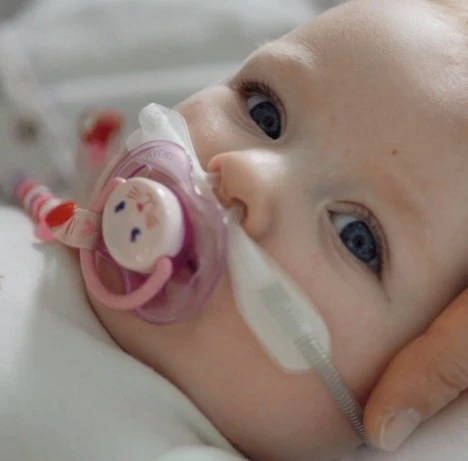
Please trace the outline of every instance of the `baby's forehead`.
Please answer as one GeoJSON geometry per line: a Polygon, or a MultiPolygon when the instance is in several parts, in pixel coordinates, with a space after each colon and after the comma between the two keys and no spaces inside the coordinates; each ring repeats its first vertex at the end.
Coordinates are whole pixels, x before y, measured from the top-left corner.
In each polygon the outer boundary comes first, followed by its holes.
{"type": "MultiPolygon", "coordinates": [[[[346,93],[345,97],[350,100],[355,92],[355,103],[360,104],[359,100],[377,101],[383,106],[390,100],[401,100],[400,110],[404,112],[413,106],[426,110],[434,114],[440,112],[445,117],[447,111],[459,115],[468,114],[468,92],[468,25],[466,34],[462,34],[456,22],[448,20],[430,0],[357,0],[328,11],[276,41],[259,49],[248,61],[263,67],[263,71],[278,74],[284,79],[294,76],[296,64],[302,64],[306,70],[296,78],[286,91],[291,94],[300,91],[304,97],[304,106],[307,102],[306,93],[324,94],[333,84],[338,94],[346,93]]],[[[315,101],[309,105],[315,107],[315,101]]]]}
{"type": "Polygon", "coordinates": [[[300,43],[311,48],[315,54],[325,59],[345,59],[346,54],[351,65],[351,59],[360,58],[360,62],[371,61],[375,66],[385,63],[392,63],[399,67],[407,66],[414,71],[416,67],[421,68],[420,72],[435,72],[435,66],[443,64],[453,64],[457,57],[467,57],[467,40],[454,21],[448,20],[448,16],[442,14],[440,8],[429,0],[354,0],[328,11],[284,37],[284,41],[300,43]]]}
{"type": "Polygon", "coordinates": [[[460,144],[468,143],[468,25],[466,34],[462,33],[456,22],[448,20],[434,3],[428,0],[355,0],[329,11],[289,34],[279,41],[266,46],[266,51],[281,50],[275,55],[288,64],[286,55],[298,54],[295,62],[301,61],[307,69],[291,86],[289,93],[300,92],[304,115],[327,112],[334,121],[340,115],[352,136],[365,138],[365,127],[380,138],[384,146],[409,137],[416,152],[420,140],[435,137],[441,144],[437,153],[457,151],[460,144]]]}

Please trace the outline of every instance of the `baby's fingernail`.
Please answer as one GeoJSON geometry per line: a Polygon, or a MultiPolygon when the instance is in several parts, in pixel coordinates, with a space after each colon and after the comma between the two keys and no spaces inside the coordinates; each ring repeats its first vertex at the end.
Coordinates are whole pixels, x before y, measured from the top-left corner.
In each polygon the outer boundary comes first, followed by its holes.
{"type": "Polygon", "coordinates": [[[412,408],[408,410],[402,410],[388,417],[383,423],[381,427],[379,444],[381,449],[387,451],[394,451],[399,448],[421,423],[422,419],[418,412],[412,408]]]}

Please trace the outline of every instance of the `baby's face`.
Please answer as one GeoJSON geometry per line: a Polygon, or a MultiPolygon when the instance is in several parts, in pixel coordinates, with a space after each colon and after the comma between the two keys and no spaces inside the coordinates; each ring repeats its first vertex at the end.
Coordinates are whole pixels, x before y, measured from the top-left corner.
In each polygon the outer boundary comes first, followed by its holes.
{"type": "MultiPolygon", "coordinates": [[[[421,332],[464,286],[468,267],[468,245],[465,233],[468,223],[468,58],[465,38],[425,0],[369,0],[350,3],[329,12],[283,38],[257,50],[234,77],[198,93],[177,107],[188,121],[194,145],[204,168],[221,172],[220,197],[227,205],[240,200],[246,207],[245,229],[280,265],[308,295],[326,319],[332,338],[333,361],[354,393],[363,404],[388,360],[404,345],[421,332]]],[[[199,316],[163,329],[142,322],[130,314],[97,308],[99,315],[121,346],[174,381],[240,449],[257,460],[328,459],[359,444],[314,372],[289,376],[273,364],[239,316],[226,275],[199,316]]]]}

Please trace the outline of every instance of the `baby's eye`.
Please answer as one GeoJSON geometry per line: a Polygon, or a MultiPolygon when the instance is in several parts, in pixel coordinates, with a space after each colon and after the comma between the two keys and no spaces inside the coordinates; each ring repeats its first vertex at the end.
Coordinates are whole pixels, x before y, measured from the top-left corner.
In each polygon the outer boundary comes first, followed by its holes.
{"type": "Polygon", "coordinates": [[[121,201],[115,206],[114,211],[116,213],[118,213],[124,210],[126,205],[125,202],[126,201],[121,201]]]}
{"type": "Polygon", "coordinates": [[[281,99],[277,95],[270,86],[260,81],[253,79],[244,79],[237,84],[237,91],[245,102],[249,114],[252,119],[267,136],[275,140],[281,136],[283,132],[283,123],[282,116],[285,112],[281,99]]]}
{"type": "Polygon", "coordinates": [[[246,100],[247,108],[252,119],[267,136],[275,140],[281,136],[282,129],[281,122],[281,115],[279,110],[271,100],[265,95],[256,93],[249,96],[246,100]]]}
{"type": "Polygon", "coordinates": [[[133,227],[130,234],[130,239],[132,243],[135,243],[138,238],[141,234],[141,230],[137,227],[133,227]]]}
{"type": "Polygon", "coordinates": [[[375,235],[370,226],[363,220],[354,216],[346,214],[333,213],[331,219],[334,226],[337,231],[342,242],[349,252],[353,254],[358,259],[370,267],[376,273],[380,272],[382,260],[379,236],[375,235]]]}

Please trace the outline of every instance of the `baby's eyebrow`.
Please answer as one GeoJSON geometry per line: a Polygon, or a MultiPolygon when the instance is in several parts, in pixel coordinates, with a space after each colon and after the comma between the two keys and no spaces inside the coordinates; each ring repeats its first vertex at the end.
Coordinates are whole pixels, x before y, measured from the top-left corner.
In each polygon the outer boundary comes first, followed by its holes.
{"type": "Polygon", "coordinates": [[[286,66],[290,69],[297,69],[298,73],[305,73],[309,74],[314,66],[316,58],[312,50],[303,44],[296,42],[287,42],[282,40],[269,42],[256,50],[248,61],[253,60],[261,60],[275,61],[281,64],[281,66],[286,66]]]}

